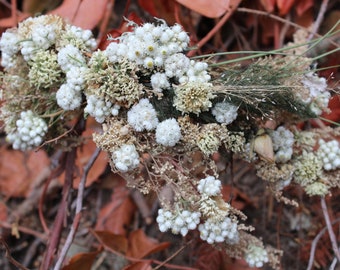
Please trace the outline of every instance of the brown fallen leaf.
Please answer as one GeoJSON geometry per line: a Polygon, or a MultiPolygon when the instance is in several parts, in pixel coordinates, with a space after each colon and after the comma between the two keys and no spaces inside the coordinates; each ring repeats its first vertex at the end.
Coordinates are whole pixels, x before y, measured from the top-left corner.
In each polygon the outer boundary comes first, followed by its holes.
{"type": "Polygon", "coordinates": [[[85,270],[91,270],[92,265],[94,262],[98,254],[102,252],[101,248],[100,250],[93,252],[80,253],[73,256],[70,260],[68,264],[61,269],[64,270],[80,270],[78,269],[85,270]]]}
{"type": "Polygon", "coordinates": [[[49,12],[51,14],[55,14],[69,20],[69,22],[75,25],[84,29],[93,29],[99,23],[103,16],[106,8],[107,8],[108,0],[95,0],[97,1],[89,0],[64,0],[62,4],[57,8],[49,12]]]}
{"type": "Polygon", "coordinates": [[[128,241],[126,237],[122,235],[111,233],[113,232],[107,231],[103,231],[95,230],[97,231],[92,231],[92,232],[98,241],[104,246],[109,249],[122,254],[126,254],[126,253],[128,249],[128,241]]]}
{"type": "Polygon", "coordinates": [[[209,0],[198,0],[194,1],[190,0],[175,0],[178,2],[188,8],[204,16],[212,18],[217,18],[223,15],[226,11],[230,9],[230,0],[217,0],[213,1],[209,0]]]}
{"type": "Polygon", "coordinates": [[[26,197],[31,191],[34,185],[34,183],[39,177],[42,172],[50,163],[50,161],[45,151],[41,150],[36,152],[32,151],[24,152],[13,150],[6,148],[6,146],[2,146],[0,149],[0,193],[8,197],[26,197]]]}
{"type": "Polygon", "coordinates": [[[167,242],[164,242],[160,243],[156,240],[147,236],[142,229],[138,229],[138,230],[131,232],[129,236],[129,247],[127,252],[127,256],[140,259],[145,257],[149,255],[163,250],[169,247],[171,243],[167,242]]]}

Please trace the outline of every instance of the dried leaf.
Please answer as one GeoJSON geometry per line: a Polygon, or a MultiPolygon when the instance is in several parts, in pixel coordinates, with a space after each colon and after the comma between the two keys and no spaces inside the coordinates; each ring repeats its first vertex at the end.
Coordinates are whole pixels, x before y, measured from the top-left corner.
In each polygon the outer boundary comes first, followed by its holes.
{"type": "Polygon", "coordinates": [[[64,0],[62,4],[58,8],[48,13],[58,15],[69,20],[72,24],[85,29],[93,29],[99,23],[103,16],[106,8],[107,8],[107,4],[108,0],[99,0],[95,1],[89,0],[64,0]]]}
{"type": "Polygon", "coordinates": [[[17,18],[17,21],[14,21],[12,17],[8,17],[1,19],[0,20],[0,27],[5,28],[9,28],[14,27],[16,26],[18,22],[22,21],[30,16],[30,14],[26,13],[20,13],[17,18]]]}
{"type": "MultiPolygon", "coordinates": [[[[132,201],[129,195],[129,190],[125,187],[125,182],[123,179],[120,186],[116,187],[111,197],[111,201],[100,210],[98,217],[96,226],[96,230],[107,230],[115,234],[127,235],[126,234],[136,209],[136,207],[132,201]]],[[[117,178],[119,176],[113,176],[117,178]]],[[[111,180],[114,181],[114,179],[111,180]]]]}
{"type": "Polygon", "coordinates": [[[85,270],[91,270],[91,267],[95,260],[97,256],[101,251],[102,250],[97,250],[99,251],[85,253],[81,253],[77,254],[71,258],[68,264],[61,269],[64,270],[80,270],[78,269],[85,270]]]}
{"type": "Polygon", "coordinates": [[[228,10],[230,9],[230,0],[217,0],[213,1],[209,0],[198,0],[194,1],[190,0],[176,0],[176,1],[190,9],[204,16],[212,18],[216,18],[221,16],[222,15],[228,10]]]}
{"type": "Polygon", "coordinates": [[[101,244],[106,247],[122,254],[126,254],[128,249],[128,241],[126,237],[122,235],[114,234],[112,232],[108,231],[96,231],[98,230],[94,231],[93,232],[94,235],[101,244]]]}
{"type": "Polygon", "coordinates": [[[295,0],[276,0],[279,11],[279,14],[282,16],[286,15],[290,10],[295,2],[295,0]]]}
{"type": "Polygon", "coordinates": [[[300,16],[303,14],[314,5],[314,0],[301,0],[303,1],[298,1],[298,2],[295,9],[299,17],[300,16]]]}
{"type": "Polygon", "coordinates": [[[24,152],[7,149],[4,145],[0,149],[1,152],[0,157],[0,193],[6,196],[11,197],[26,197],[31,191],[35,182],[43,172],[46,167],[48,167],[50,162],[46,153],[42,149],[36,152],[32,151],[24,152]]]}
{"type": "Polygon", "coordinates": [[[261,5],[262,5],[267,12],[273,12],[275,7],[276,0],[260,0],[261,5]]]}
{"type": "Polygon", "coordinates": [[[147,256],[151,254],[165,249],[169,247],[170,243],[166,242],[158,243],[158,241],[149,237],[145,234],[143,230],[139,229],[140,230],[133,231],[129,236],[129,248],[127,252],[127,255],[131,257],[138,258],[142,258],[147,256]]]}

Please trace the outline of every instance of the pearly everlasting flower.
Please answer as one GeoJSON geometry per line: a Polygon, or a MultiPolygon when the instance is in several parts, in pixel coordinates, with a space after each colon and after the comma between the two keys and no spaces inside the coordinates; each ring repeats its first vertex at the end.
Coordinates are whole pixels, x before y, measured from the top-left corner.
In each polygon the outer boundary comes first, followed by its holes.
{"type": "Polygon", "coordinates": [[[70,85],[66,83],[66,84],[61,85],[61,86],[57,92],[56,95],[57,104],[63,109],[67,111],[70,110],[74,110],[80,107],[82,102],[82,93],[73,89],[73,85],[70,85]]]}
{"type": "Polygon", "coordinates": [[[188,82],[194,82],[205,83],[210,81],[211,77],[208,73],[207,68],[208,70],[208,64],[204,62],[197,62],[193,60],[190,60],[190,63],[189,67],[183,76],[179,77],[178,79],[181,84],[188,82]]]}
{"type": "Polygon", "coordinates": [[[165,146],[171,146],[169,147],[175,146],[175,145],[181,138],[181,131],[178,123],[176,119],[172,118],[163,121],[157,125],[156,132],[156,142],[165,146]]]}
{"type": "Polygon", "coordinates": [[[205,178],[200,180],[198,185],[197,187],[198,191],[202,194],[206,194],[208,196],[216,196],[221,193],[222,184],[221,186],[221,181],[212,176],[208,176],[205,178]]]}
{"type": "Polygon", "coordinates": [[[165,73],[162,73],[158,72],[154,74],[150,77],[151,85],[154,91],[158,92],[162,92],[163,89],[166,89],[170,87],[170,84],[167,77],[165,73]]]}
{"type": "Polygon", "coordinates": [[[32,40],[37,46],[39,48],[43,50],[46,50],[56,42],[57,36],[58,26],[55,24],[40,24],[36,23],[32,28],[32,40]]]}
{"type": "Polygon", "coordinates": [[[320,139],[319,142],[319,148],[317,152],[317,156],[321,159],[323,164],[323,168],[328,171],[330,170],[334,170],[338,168],[340,168],[340,145],[338,141],[337,140],[333,140],[326,142],[322,139],[320,139]]]}
{"type": "Polygon", "coordinates": [[[174,213],[168,210],[166,212],[163,208],[158,210],[158,215],[156,219],[158,225],[161,232],[164,232],[171,229],[172,233],[175,234],[180,234],[184,236],[188,234],[189,230],[195,230],[200,221],[200,213],[198,212],[192,212],[188,210],[184,210],[180,212],[176,213],[174,213]]]}
{"type": "Polygon", "coordinates": [[[84,112],[89,114],[90,115],[95,118],[95,120],[99,123],[103,123],[106,117],[112,114],[117,115],[118,114],[117,107],[114,108],[113,104],[109,101],[105,101],[104,99],[99,97],[95,95],[90,95],[86,97],[87,101],[87,104],[85,108],[84,107],[84,112]]]}
{"type": "Polygon", "coordinates": [[[128,112],[127,117],[128,122],[135,130],[140,132],[141,131],[146,130],[150,131],[156,128],[158,124],[158,121],[157,114],[154,108],[147,98],[145,98],[140,100],[138,104],[134,105],[128,112]]]}
{"type": "Polygon", "coordinates": [[[20,112],[20,118],[16,122],[16,131],[7,135],[8,141],[13,144],[13,149],[18,149],[23,151],[31,149],[41,144],[46,133],[48,129],[47,125],[43,119],[37,116],[30,110],[26,111],[20,112]]]}
{"type": "Polygon", "coordinates": [[[269,260],[267,251],[263,248],[258,246],[252,245],[247,249],[245,256],[245,259],[247,263],[248,263],[250,267],[256,267],[258,268],[263,267],[264,263],[267,263],[269,260]]]}
{"type": "Polygon", "coordinates": [[[20,49],[19,44],[20,39],[17,32],[12,29],[8,30],[2,34],[0,41],[0,48],[2,57],[1,58],[1,65],[5,68],[9,68],[13,66],[14,62],[15,54],[17,54],[20,49]]]}
{"type": "Polygon", "coordinates": [[[86,68],[85,67],[81,67],[73,66],[66,72],[66,79],[67,83],[73,90],[77,91],[81,91],[84,89],[85,85],[85,80],[84,76],[86,71],[86,68]]]}
{"type": "Polygon", "coordinates": [[[309,103],[309,107],[312,112],[316,115],[320,115],[324,109],[326,109],[328,105],[329,100],[331,96],[329,92],[327,90],[327,83],[325,78],[319,77],[314,73],[312,72],[308,72],[310,73],[305,74],[302,80],[301,81],[304,87],[308,89],[309,93],[309,98],[306,99],[302,102],[309,103]]]}
{"type": "Polygon", "coordinates": [[[127,172],[132,170],[138,167],[139,163],[139,156],[134,145],[132,144],[124,144],[118,149],[112,153],[112,159],[117,169],[122,172],[127,172]]]}
{"type": "Polygon", "coordinates": [[[165,72],[166,76],[170,78],[175,77],[179,78],[180,77],[187,71],[190,65],[190,59],[183,54],[181,53],[177,53],[170,56],[165,60],[164,67],[165,72]]]}
{"type": "Polygon", "coordinates": [[[270,136],[272,140],[273,146],[273,148],[275,152],[275,161],[279,163],[284,163],[290,160],[293,154],[294,134],[283,126],[280,126],[275,130],[269,133],[270,136]]]}
{"type": "Polygon", "coordinates": [[[239,240],[239,235],[237,227],[237,224],[228,217],[223,218],[225,219],[208,218],[203,224],[200,224],[198,228],[200,232],[200,236],[202,240],[206,241],[210,244],[216,243],[220,243],[225,241],[231,244],[236,244],[239,240]]]}
{"type": "Polygon", "coordinates": [[[212,113],[215,117],[216,121],[220,123],[230,124],[231,123],[236,119],[238,115],[237,110],[238,112],[238,107],[230,103],[226,102],[218,102],[220,103],[216,103],[214,107],[212,109],[212,113]]]}
{"type": "Polygon", "coordinates": [[[175,93],[174,104],[175,108],[183,113],[193,113],[197,115],[201,112],[209,110],[212,105],[211,99],[212,99],[216,96],[210,91],[212,86],[210,83],[189,82],[179,86],[175,88],[175,93]]]}
{"type": "Polygon", "coordinates": [[[79,49],[72,45],[67,45],[67,46],[61,49],[58,54],[58,62],[62,70],[66,72],[69,70],[73,67],[81,67],[86,65],[86,62],[84,57],[79,49]]]}

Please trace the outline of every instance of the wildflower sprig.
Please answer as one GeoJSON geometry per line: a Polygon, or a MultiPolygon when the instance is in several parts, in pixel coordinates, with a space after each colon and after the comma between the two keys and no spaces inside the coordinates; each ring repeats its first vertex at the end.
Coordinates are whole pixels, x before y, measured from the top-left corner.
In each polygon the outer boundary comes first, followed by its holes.
{"type": "Polygon", "coordinates": [[[58,142],[71,143],[68,121],[80,116],[93,118],[102,125],[102,131],[93,134],[93,139],[99,148],[107,152],[112,170],[124,176],[128,186],[140,189],[142,193],[156,192],[160,199],[161,207],[156,220],[162,232],[168,231],[185,236],[192,230],[199,230],[201,239],[224,249],[232,255],[243,256],[251,266],[261,267],[265,263],[275,261],[260,240],[251,237],[243,223],[245,216],[231,204],[224,201],[221,193],[222,182],[219,178],[221,171],[212,157],[216,152],[229,161],[234,155],[254,164],[258,175],[267,181],[272,190],[277,191],[292,183],[302,186],[308,195],[325,196],[330,188],[340,184],[329,176],[331,172],[339,169],[339,144],[320,133],[315,133],[306,145],[306,133],[293,126],[297,122],[316,117],[326,110],[330,96],[326,79],[320,78],[310,66],[315,60],[304,54],[321,39],[307,43],[303,32],[297,32],[294,43],[284,48],[269,52],[257,52],[237,60],[258,59],[247,65],[235,64],[236,60],[216,63],[186,57],[189,46],[189,36],[179,24],[169,26],[162,20],[141,25],[132,23],[132,30],[115,39],[103,50],[97,50],[91,32],[68,24],[58,16],[48,15],[29,19],[19,24],[18,28],[7,30],[0,41],[4,71],[1,78],[4,100],[0,114],[4,122],[8,140],[15,149],[28,150],[57,138],[58,142]],[[171,188],[173,197],[170,201],[161,197],[161,190],[165,187],[171,188]],[[277,124],[273,129],[265,128],[268,119],[277,124]],[[299,59],[299,64],[294,64],[295,59],[299,59]]]}

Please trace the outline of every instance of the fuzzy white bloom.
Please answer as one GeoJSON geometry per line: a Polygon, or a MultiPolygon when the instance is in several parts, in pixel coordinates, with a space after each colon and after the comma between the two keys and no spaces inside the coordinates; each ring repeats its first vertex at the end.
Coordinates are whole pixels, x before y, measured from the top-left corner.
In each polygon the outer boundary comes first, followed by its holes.
{"type": "Polygon", "coordinates": [[[179,78],[180,77],[185,73],[186,73],[190,66],[190,60],[188,57],[181,53],[177,53],[170,56],[165,60],[164,67],[166,76],[170,78],[175,77],[179,78]]]}
{"type": "Polygon", "coordinates": [[[267,263],[269,260],[267,251],[263,248],[258,246],[251,245],[246,252],[245,257],[246,262],[248,263],[250,267],[256,267],[258,268],[263,267],[264,263],[267,263]]]}
{"type": "Polygon", "coordinates": [[[21,53],[25,61],[27,61],[27,62],[33,59],[36,54],[39,50],[41,50],[36,43],[35,43],[31,40],[26,40],[21,42],[21,53]]]}
{"type": "Polygon", "coordinates": [[[67,72],[69,70],[73,67],[82,67],[86,65],[86,62],[84,57],[78,48],[70,44],[58,51],[58,63],[63,71],[67,72]]]}
{"type": "Polygon", "coordinates": [[[324,109],[325,110],[328,106],[328,104],[331,97],[331,94],[328,92],[322,92],[324,93],[320,93],[309,105],[310,110],[316,115],[321,115],[324,109]]]}
{"type": "Polygon", "coordinates": [[[145,98],[140,100],[138,104],[135,105],[128,111],[127,116],[128,123],[137,131],[141,131],[146,130],[150,131],[156,128],[158,124],[158,121],[157,114],[154,108],[147,98],[145,98]]]}
{"type": "Polygon", "coordinates": [[[329,100],[331,96],[329,92],[327,90],[327,82],[325,78],[319,77],[315,73],[311,72],[307,73],[307,75],[306,73],[301,81],[305,88],[306,87],[309,91],[309,98],[308,98],[302,101],[306,103],[310,103],[309,105],[312,112],[316,115],[320,115],[325,108],[327,108],[329,100]]]}
{"type": "Polygon", "coordinates": [[[84,88],[85,84],[84,73],[86,70],[86,68],[84,67],[80,67],[72,66],[66,73],[66,77],[67,83],[73,90],[78,91],[82,91],[84,88]]]}
{"type": "Polygon", "coordinates": [[[0,41],[1,59],[1,65],[5,68],[9,68],[13,66],[14,65],[14,61],[13,59],[15,54],[20,50],[19,43],[19,37],[17,33],[10,29],[8,30],[2,34],[0,41]]]}
{"type": "Polygon", "coordinates": [[[204,62],[197,62],[193,60],[190,60],[190,65],[189,67],[183,76],[179,77],[179,83],[195,82],[204,83],[209,82],[211,78],[207,71],[208,67],[208,64],[204,62]]]}
{"type": "Polygon", "coordinates": [[[319,148],[317,152],[317,155],[321,160],[323,164],[323,168],[328,171],[330,170],[334,170],[338,168],[340,168],[340,145],[338,141],[337,140],[333,140],[326,142],[322,139],[320,139],[319,142],[319,148]]]}
{"type": "Polygon", "coordinates": [[[112,155],[112,159],[117,169],[122,172],[127,172],[132,170],[138,167],[140,161],[139,160],[139,156],[134,145],[132,144],[123,144],[118,150],[114,151],[112,155]]]}
{"type": "Polygon", "coordinates": [[[220,194],[222,185],[221,186],[221,181],[212,176],[209,176],[205,178],[200,180],[198,185],[197,187],[198,191],[202,194],[206,194],[208,196],[215,196],[219,194],[220,194]]]}
{"type": "Polygon", "coordinates": [[[157,125],[156,132],[156,142],[165,146],[171,146],[169,147],[175,146],[177,142],[181,139],[181,132],[180,127],[176,119],[172,118],[163,121],[157,125]]]}
{"type": "Polygon", "coordinates": [[[202,240],[206,241],[210,244],[216,243],[220,243],[226,241],[231,244],[236,244],[239,240],[239,235],[237,227],[237,224],[228,217],[225,217],[222,221],[215,218],[209,218],[202,224],[200,224],[198,228],[200,232],[200,236],[202,240]]]}
{"type": "Polygon", "coordinates": [[[200,221],[200,213],[198,212],[193,212],[186,210],[177,213],[173,213],[170,211],[164,211],[163,209],[159,209],[158,211],[158,215],[156,219],[158,225],[161,232],[164,232],[170,229],[171,229],[172,233],[175,234],[180,234],[184,237],[188,232],[190,230],[195,230],[200,221]]]}
{"type": "Polygon", "coordinates": [[[310,93],[310,99],[306,102],[310,102],[311,100],[312,99],[319,96],[319,95],[327,90],[327,84],[326,79],[322,77],[318,77],[315,73],[311,72],[310,72],[306,74],[305,74],[301,82],[309,91],[310,93]]]}
{"type": "Polygon", "coordinates": [[[103,123],[106,117],[110,115],[117,115],[118,113],[119,107],[117,110],[117,105],[115,108],[113,105],[110,101],[106,101],[103,99],[95,95],[90,95],[86,97],[87,101],[87,104],[85,108],[84,107],[84,112],[90,114],[99,123],[103,123]]]}
{"type": "Polygon", "coordinates": [[[218,102],[220,103],[216,103],[214,107],[212,109],[212,113],[215,117],[216,121],[220,123],[230,124],[231,123],[236,119],[238,115],[237,110],[238,112],[238,107],[230,103],[226,102],[218,102]]]}
{"type": "Polygon", "coordinates": [[[157,72],[151,76],[151,83],[153,90],[155,90],[157,92],[162,92],[163,89],[166,89],[170,87],[170,84],[165,73],[163,73],[157,72]]]}
{"type": "Polygon", "coordinates": [[[54,24],[43,24],[35,23],[32,29],[32,40],[37,47],[41,49],[46,50],[52,45],[56,42],[58,26],[54,24]]]}
{"type": "Polygon", "coordinates": [[[16,149],[23,150],[21,151],[32,149],[32,148],[41,144],[46,133],[48,129],[47,125],[43,119],[37,116],[30,110],[26,111],[20,112],[20,118],[16,122],[16,128],[17,126],[16,132],[7,134],[8,141],[13,144],[13,148],[16,149]]]}
{"type": "Polygon", "coordinates": [[[80,107],[82,102],[82,95],[80,91],[77,91],[73,89],[73,85],[70,85],[66,83],[66,84],[61,85],[61,86],[57,92],[56,95],[57,104],[63,109],[66,110],[74,110],[80,107]]]}
{"type": "Polygon", "coordinates": [[[85,30],[79,27],[72,25],[67,25],[66,28],[66,35],[69,36],[73,36],[86,46],[88,49],[93,50],[97,47],[97,45],[96,41],[93,37],[93,35],[91,31],[89,30],[85,30]]]}
{"type": "Polygon", "coordinates": [[[20,39],[17,33],[12,29],[9,29],[1,35],[0,44],[0,50],[1,50],[3,54],[4,52],[10,55],[14,55],[15,54],[20,50],[19,43],[20,39]]]}
{"type": "Polygon", "coordinates": [[[280,163],[284,163],[291,159],[293,153],[294,135],[291,131],[285,128],[284,126],[280,126],[275,130],[269,133],[270,136],[272,140],[273,146],[273,148],[275,152],[275,161],[280,163]]]}

